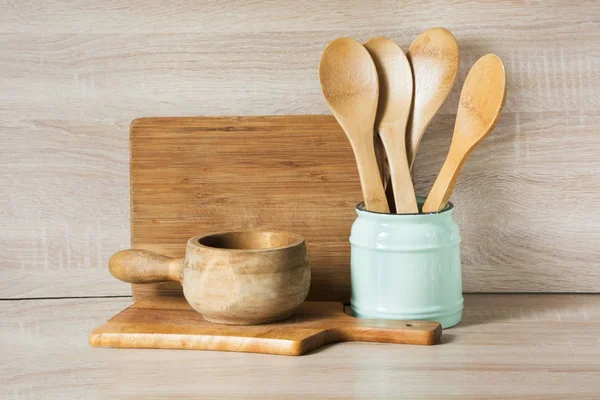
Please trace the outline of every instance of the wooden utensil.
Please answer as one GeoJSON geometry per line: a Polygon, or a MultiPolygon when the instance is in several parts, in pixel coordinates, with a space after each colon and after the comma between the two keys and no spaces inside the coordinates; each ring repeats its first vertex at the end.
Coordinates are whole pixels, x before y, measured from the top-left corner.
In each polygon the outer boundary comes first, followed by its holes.
{"type": "Polygon", "coordinates": [[[505,69],[501,60],[495,54],[489,54],[480,58],[471,69],[465,81],[461,94],[454,132],[448,156],[423,206],[423,212],[434,212],[442,210],[445,206],[455,186],[459,174],[468,156],[494,128],[504,106],[506,94],[505,69]]]}
{"type": "Polygon", "coordinates": [[[188,240],[185,258],[171,258],[143,250],[124,250],[113,255],[109,262],[109,270],[116,278],[129,283],[148,283],[168,280],[181,282],[185,297],[189,304],[209,321],[222,324],[245,325],[275,322],[286,318],[306,300],[310,284],[310,272],[305,242],[302,237],[288,232],[248,231],[244,232],[230,232],[194,237],[188,240]]]}
{"type": "Polygon", "coordinates": [[[345,132],[353,150],[357,164],[365,204],[368,210],[379,212],[388,213],[389,210],[377,164],[373,141],[373,127],[377,111],[378,93],[378,80],[376,68],[368,52],[361,44],[350,38],[342,38],[332,41],[326,48],[321,58],[319,72],[322,91],[327,103],[333,114],[345,132]]]}
{"type": "Polygon", "coordinates": [[[306,302],[288,319],[282,322],[265,325],[241,326],[216,325],[207,322],[180,297],[155,297],[140,300],[91,332],[89,339],[91,346],[123,348],[154,348],[232,351],[289,355],[301,355],[330,343],[350,341],[378,342],[429,345],[438,343],[442,334],[440,323],[427,321],[371,320],[351,317],[345,314],[343,304],[336,302],[306,302]]]}
{"type": "Polygon", "coordinates": [[[412,67],[414,79],[414,100],[412,110],[412,116],[407,135],[407,154],[409,166],[412,169],[418,148],[424,133],[435,115],[448,96],[457,77],[459,65],[459,56],[458,45],[451,32],[443,28],[432,28],[420,34],[409,47],[407,55],[412,67]]]}
{"type": "Polygon", "coordinates": [[[396,212],[401,214],[406,213],[418,213],[418,209],[412,180],[407,159],[406,146],[406,126],[410,112],[413,93],[413,79],[410,65],[403,51],[392,40],[382,37],[377,37],[369,40],[364,45],[374,61],[379,79],[379,100],[375,126],[385,147],[389,164],[396,212]]]}

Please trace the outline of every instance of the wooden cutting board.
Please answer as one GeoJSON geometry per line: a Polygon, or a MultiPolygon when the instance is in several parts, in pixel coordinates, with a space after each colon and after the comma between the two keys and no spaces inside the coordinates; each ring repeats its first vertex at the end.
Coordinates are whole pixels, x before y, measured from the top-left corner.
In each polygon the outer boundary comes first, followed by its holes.
{"type": "MultiPolygon", "coordinates": [[[[130,134],[131,156],[131,247],[179,257],[183,256],[187,239],[193,236],[216,231],[266,228],[286,230],[302,235],[307,242],[311,262],[312,282],[309,300],[348,301],[350,297],[349,246],[348,240],[351,226],[356,216],[354,209],[361,198],[358,174],[351,148],[343,132],[332,116],[258,116],[246,117],[144,118],[133,121],[130,134]]],[[[133,294],[136,299],[149,295],[183,295],[178,283],[134,285],[133,294]]]]}
{"type": "Polygon", "coordinates": [[[441,326],[438,322],[418,321],[369,320],[355,318],[345,314],[343,304],[335,302],[306,302],[288,319],[280,323],[250,326],[233,326],[212,324],[204,320],[201,315],[192,309],[182,297],[148,297],[136,302],[90,333],[89,339],[92,346],[123,348],[150,348],[212,350],[263,353],[286,355],[301,355],[330,343],[348,341],[356,341],[431,345],[439,342],[442,332],[441,326]]]}

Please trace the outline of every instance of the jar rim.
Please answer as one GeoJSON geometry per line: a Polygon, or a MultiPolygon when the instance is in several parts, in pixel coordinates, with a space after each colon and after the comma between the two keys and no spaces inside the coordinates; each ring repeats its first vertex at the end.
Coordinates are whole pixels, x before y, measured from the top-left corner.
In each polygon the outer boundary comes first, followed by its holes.
{"type": "MultiPolygon", "coordinates": [[[[445,207],[440,211],[429,212],[423,213],[422,212],[418,213],[413,213],[393,214],[367,210],[363,201],[357,204],[355,208],[357,211],[365,213],[378,215],[401,216],[420,216],[437,215],[446,213],[452,210],[454,207],[453,203],[448,201],[445,207]]],[[[417,196],[417,202],[420,210],[426,198],[421,197],[417,196]]]]}

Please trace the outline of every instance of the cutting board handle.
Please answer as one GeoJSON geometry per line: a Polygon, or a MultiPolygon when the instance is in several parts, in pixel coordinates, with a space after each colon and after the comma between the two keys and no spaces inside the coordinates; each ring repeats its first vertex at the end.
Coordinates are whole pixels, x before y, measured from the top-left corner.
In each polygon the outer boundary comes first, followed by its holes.
{"type": "Polygon", "coordinates": [[[180,282],[180,272],[183,258],[172,258],[156,253],[144,250],[129,249],[117,252],[109,259],[109,270],[114,277],[122,281],[130,283],[152,283],[168,281],[180,282]]]}

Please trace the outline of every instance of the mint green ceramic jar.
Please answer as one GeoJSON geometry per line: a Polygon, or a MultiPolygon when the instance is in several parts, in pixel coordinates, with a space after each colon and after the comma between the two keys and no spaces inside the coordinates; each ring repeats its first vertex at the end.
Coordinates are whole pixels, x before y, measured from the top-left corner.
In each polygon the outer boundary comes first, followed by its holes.
{"type": "MultiPolygon", "coordinates": [[[[461,320],[463,306],[459,228],[453,217],[453,207],[451,203],[441,212],[421,214],[385,214],[366,211],[362,202],[356,209],[358,216],[352,227],[350,239],[351,247],[351,271],[352,293],[351,303],[355,316],[362,318],[428,320],[439,321],[444,329],[458,324],[461,320]]],[[[420,208],[424,198],[418,198],[420,208]]]]}

